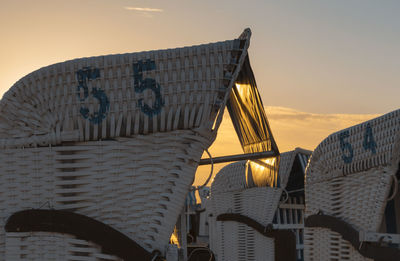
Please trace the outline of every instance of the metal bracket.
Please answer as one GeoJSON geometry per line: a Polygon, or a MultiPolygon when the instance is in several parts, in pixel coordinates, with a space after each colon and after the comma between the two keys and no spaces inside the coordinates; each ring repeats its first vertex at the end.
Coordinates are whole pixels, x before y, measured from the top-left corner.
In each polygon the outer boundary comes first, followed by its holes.
{"type": "Polygon", "coordinates": [[[379,233],[368,231],[360,231],[359,234],[359,240],[362,242],[370,242],[385,243],[396,244],[400,244],[400,234],[395,234],[379,233]]]}
{"type": "MultiPolygon", "coordinates": [[[[280,155],[274,151],[265,151],[263,152],[252,153],[233,155],[218,157],[216,157],[212,159],[213,164],[229,162],[235,161],[246,160],[252,160],[266,158],[274,157],[280,155]]],[[[206,165],[211,164],[211,160],[209,158],[205,158],[200,160],[199,165],[206,165]]]]}

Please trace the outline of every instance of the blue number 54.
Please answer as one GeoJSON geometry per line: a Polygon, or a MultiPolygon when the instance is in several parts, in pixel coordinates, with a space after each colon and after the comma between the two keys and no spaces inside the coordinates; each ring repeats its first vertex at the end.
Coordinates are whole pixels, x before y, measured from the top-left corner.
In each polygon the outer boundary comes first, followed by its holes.
{"type": "MultiPolygon", "coordinates": [[[[353,159],[354,154],[352,146],[347,140],[350,136],[349,130],[345,130],[339,134],[340,147],[342,151],[342,158],[345,163],[351,163],[353,159]]],[[[373,134],[372,128],[369,122],[366,126],[365,133],[364,131],[363,147],[365,151],[369,150],[373,153],[371,154],[376,154],[376,147],[377,147],[373,134]]]]}
{"type": "Polygon", "coordinates": [[[349,138],[350,135],[348,130],[344,131],[339,134],[340,146],[341,149],[343,154],[342,153],[342,158],[345,163],[351,163],[353,159],[354,154],[353,153],[353,149],[351,144],[346,140],[345,139],[349,138]]]}

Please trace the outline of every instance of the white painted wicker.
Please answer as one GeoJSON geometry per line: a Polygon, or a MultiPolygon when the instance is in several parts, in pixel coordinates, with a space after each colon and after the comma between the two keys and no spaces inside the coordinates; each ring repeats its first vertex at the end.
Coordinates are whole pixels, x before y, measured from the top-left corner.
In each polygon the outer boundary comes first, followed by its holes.
{"type": "Polygon", "coordinates": [[[224,106],[247,53],[249,43],[250,31],[246,30],[240,38],[247,41],[241,48],[239,39],[211,44],[175,49],[77,59],[42,68],[22,78],[4,95],[0,105],[0,147],[33,147],[59,144],[64,141],[86,141],[159,132],[164,132],[180,129],[194,129],[198,128],[208,131],[212,128],[217,112],[224,106]]]}
{"type": "MultiPolygon", "coordinates": [[[[274,260],[274,240],[266,237],[247,225],[241,223],[230,221],[225,221],[221,222],[214,219],[214,228],[217,230],[212,233],[213,237],[211,248],[219,261],[250,260],[248,261],[274,260]]],[[[263,187],[255,187],[240,191],[223,193],[216,195],[212,194],[212,213],[215,218],[220,214],[229,213],[234,213],[247,216],[266,226],[271,223],[278,204],[281,193],[281,189],[277,188],[263,187]]]]}
{"type": "Polygon", "coordinates": [[[273,223],[275,228],[280,229],[285,229],[293,231],[295,233],[296,241],[296,255],[297,261],[304,261],[304,213],[305,207],[304,200],[304,196],[289,196],[285,203],[279,205],[278,209],[276,211],[273,223]]]}
{"type": "Polygon", "coordinates": [[[276,211],[273,222],[275,227],[278,229],[288,229],[294,231],[296,238],[296,256],[298,261],[304,261],[304,214],[305,208],[304,195],[304,191],[300,189],[297,191],[292,191],[286,186],[291,184],[287,184],[292,175],[300,175],[304,177],[306,165],[307,165],[308,158],[311,154],[311,151],[305,150],[297,147],[295,150],[283,153],[280,156],[279,175],[281,187],[286,190],[287,195],[282,196],[287,200],[280,203],[276,211]],[[296,163],[301,166],[298,170],[294,165],[296,163]]]}
{"type": "MultiPolygon", "coordinates": [[[[313,153],[306,174],[306,217],[319,212],[339,218],[352,225],[358,230],[377,232],[381,224],[386,203],[392,182],[392,175],[396,174],[399,164],[400,128],[400,111],[398,110],[369,121],[330,135],[321,143],[313,153]]],[[[305,260],[370,260],[360,255],[349,242],[345,241],[339,234],[323,228],[305,228],[305,260]]]]}
{"type": "Polygon", "coordinates": [[[26,260],[36,260],[57,261],[62,260],[85,261],[122,261],[122,260],[114,256],[103,253],[100,247],[92,243],[85,240],[81,240],[69,235],[49,232],[27,232],[23,233],[6,233],[6,245],[7,251],[5,256],[5,260],[13,261],[26,260]]]}
{"type": "Polygon", "coordinates": [[[201,156],[204,144],[204,138],[197,139],[191,130],[170,132],[168,136],[161,133],[146,135],[140,135],[134,139],[128,138],[120,138],[114,141],[104,141],[75,143],[71,146],[62,146],[22,149],[5,149],[0,156],[1,162],[7,163],[1,169],[2,196],[0,200],[0,219],[4,220],[13,213],[23,209],[47,207],[47,202],[52,207],[59,210],[72,210],[101,221],[127,235],[147,249],[163,249],[171,234],[176,221],[175,212],[179,212],[184,203],[188,188],[193,181],[193,175],[187,175],[196,171],[196,162],[201,156]]]}
{"type": "Polygon", "coordinates": [[[224,193],[226,192],[239,191],[247,188],[247,181],[245,173],[246,173],[247,163],[246,161],[241,161],[232,163],[222,168],[215,176],[212,183],[211,190],[211,195],[224,193]]]}
{"type": "Polygon", "coordinates": [[[217,215],[228,213],[232,213],[244,215],[253,219],[265,226],[271,224],[281,195],[281,188],[259,187],[246,188],[247,185],[245,172],[246,162],[238,162],[226,166],[217,174],[211,188],[211,198],[208,206],[211,206],[212,217],[208,219],[210,223],[210,247],[216,256],[218,261],[252,260],[274,260],[274,240],[269,238],[265,237],[251,227],[241,223],[230,221],[216,221],[217,215]]]}
{"type": "MultiPolygon", "coordinates": [[[[250,31],[246,30],[238,40],[177,49],[79,59],[46,67],[30,74],[19,81],[5,94],[0,104],[0,196],[0,220],[3,227],[8,217],[13,213],[24,209],[53,207],[58,210],[69,210],[88,216],[113,227],[134,240],[148,251],[160,250],[163,254],[193,179],[195,171],[203,151],[210,146],[216,135],[229,94],[246,56],[249,43],[250,31]]],[[[0,261],[10,254],[15,254],[15,247],[24,248],[26,234],[13,235],[20,243],[6,244],[5,231],[0,230],[0,261]]],[[[68,247],[60,247],[55,260],[76,260],[68,254],[68,247]]],[[[34,253],[21,259],[35,260],[43,251],[32,247],[34,253]]],[[[61,236],[55,236],[52,245],[63,245],[69,240],[61,236]]],[[[48,237],[32,234],[32,240],[48,237]]]]}
{"type": "Polygon", "coordinates": [[[295,150],[282,153],[280,156],[279,171],[279,175],[280,185],[282,188],[286,188],[293,166],[296,157],[300,157],[299,162],[300,160],[301,167],[304,172],[307,164],[308,158],[311,154],[311,151],[300,148],[296,148],[295,150]]]}
{"type": "MultiPolygon", "coordinates": [[[[272,159],[272,164],[268,163],[269,162],[265,163],[261,160],[257,162],[255,161],[241,161],[230,164],[221,169],[215,177],[214,177],[211,188],[211,193],[222,193],[232,191],[236,191],[254,187],[261,186],[256,184],[255,180],[260,179],[260,176],[269,176],[271,172],[268,167],[274,168],[276,158],[272,159]]],[[[279,168],[276,168],[276,172],[279,172],[279,168]]],[[[268,184],[263,184],[264,186],[268,186],[268,184]]]]}

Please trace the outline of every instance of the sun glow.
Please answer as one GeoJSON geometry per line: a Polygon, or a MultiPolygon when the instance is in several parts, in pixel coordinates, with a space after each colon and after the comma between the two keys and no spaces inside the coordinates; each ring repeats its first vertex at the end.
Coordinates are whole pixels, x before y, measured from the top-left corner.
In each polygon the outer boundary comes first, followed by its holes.
{"type": "Polygon", "coordinates": [[[240,98],[241,97],[245,97],[249,96],[247,94],[251,87],[251,85],[247,84],[243,84],[235,83],[236,89],[238,90],[240,98]]]}
{"type": "Polygon", "coordinates": [[[180,246],[178,238],[178,234],[177,229],[178,228],[174,227],[174,230],[172,234],[171,233],[170,242],[172,244],[178,245],[176,246],[180,247],[180,246]]]}
{"type": "Polygon", "coordinates": [[[259,171],[270,170],[274,168],[276,160],[275,156],[274,158],[262,159],[254,160],[250,161],[250,159],[248,162],[253,170],[259,171]]]}
{"type": "Polygon", "coordinates": [[[277,170],[275,169],[277,166],[277,158],[274,157],[272,158],[254,160],[250,160],[247,162],[248,166],[246,173],[246,179],[248,184],[252,186],[252,185],[259,186],[267,186],[276,187],[276,176],[277,170]]]}

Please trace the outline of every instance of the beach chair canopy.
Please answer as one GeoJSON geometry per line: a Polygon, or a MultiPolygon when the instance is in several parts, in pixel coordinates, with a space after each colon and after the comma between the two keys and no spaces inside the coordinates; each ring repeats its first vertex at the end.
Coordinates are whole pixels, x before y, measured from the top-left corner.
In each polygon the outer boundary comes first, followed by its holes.
{"type": "Polygon", "coordinates": [[[302,194],[304,194],[304,182],[305,172],[308,162],[308,160],[311,155],[311,151],[300,148],[296,148],[294,151],[285,152],[280,155],[279,178],[280,183],[281,187],[286,189],[287,192],[296,193],[294,192],[302,190],[302,194]]]}
{"type": "Polygon", "coordinates": [[[266,151],[278,151],[277,147],[270,128],[265,112],[262,100],[258,91],[253,72],[250,65],[249,57],[247,55],[235,84],[230,94],[230,98],[227,105],[230,115],[232,121],[243,149],[245,153],[250,153],[266,151]]]}
{"type": "Polygon", "coordinates": [[[234,86],[233,87],[227,105],[231,119],[242,147],[244,153],[253,153],[269,151],[275,152],[275,156],[270,158],[256,160],[247,162],[248,166],[245,171],[247,178],[247,187],[256,186],[278,186],[279,151],[274,139],[256,83],[254,75],[250,64],[249,57],[247,56],[234,86]]]}

